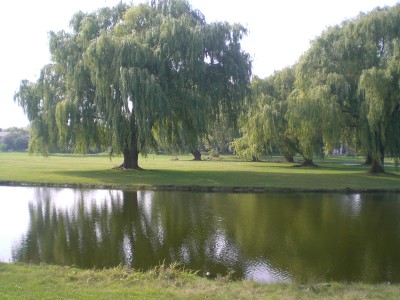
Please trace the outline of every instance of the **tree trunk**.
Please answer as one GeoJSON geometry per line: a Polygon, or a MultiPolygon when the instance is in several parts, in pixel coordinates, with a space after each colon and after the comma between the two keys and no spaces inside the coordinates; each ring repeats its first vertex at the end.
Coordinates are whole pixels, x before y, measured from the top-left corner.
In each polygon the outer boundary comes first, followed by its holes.
{"type": "Polygon", "coordinates": [[[193,160],[197,161],[201,161],[201,152],[197,149],[195,150],[191,150],[191,154],[195,157],[194,158],[193,160]]]}
{"type": "Polygon", "coordinates": [[[379,159],[376,158],[372,160],[371,168],[370,166],[369,172],[374,174],[381,173],[385,173],[383,165],[381,165],[379,159]]]}
{"type": "Polygon", "coordinates": [[[375,137],[376,143],[376,147],[380,151],[373,156],[371,154],[372,159],[372,163],[369,172],[374,174],[381,173],[385,173],[384,168],[384,161],[385,147],[382,141],[382,140],[378,134],[376,134],[375,137]]]}
{"type": "Polygon", "coordinates": [[[126,147],[123,151],[124,161],[122,165],[123,170],[124,169],[128,169],[143,170],[138,164],[138,160],[139,152],[137,142],[134,138],[131,143],[130,147],[126,147]]]}
{"type": "Polygon", "coordinates": [[[126,138],[124,147],[123,152],[124,159],[123,163],[121,167],[125,169],[144,170],[138,166],[138,159],[139,153],[137,136],[135,126],[135,117],[133,113],[131,113],[130,120],[130,126],[131,134],[130,138],[126,138]]]}
{"type": "Polygon", "coordinates": [[[366,158],[364,164],[365,165],[369,166],[372,165],[372,157],[370,153],[369,152],[366,156],[366,158]]]}
{"type": "Polygon", "coordinates": [[[306,167],[310,166],[315,167],[316,165],[314,164],[312,159],[308,159],[304,158],[304,162],[300,165],[306,167]]]}
{"type": "Polygon", "coordinates": [[[286,162],[290,163],[294,163],[294,159],[292,155],[288,154],[285,154],[284,156],[286,160],[286,162]]]}
{"type": "Polygon", "coordinates": [[[123,153],[124,159],[123,166],[122,164],[123,169],[130,169],[141,170],[143,169],[139,167],[138,162],[138,155],[139,153],[136,146],[136,149],[127,149],[129,148],[124,149],[123,153]]]}
{"type": "Polygon", "coordinates": [[[259,162],[260,161],[256,156],[252,156],[252,162],[259,162]]]}

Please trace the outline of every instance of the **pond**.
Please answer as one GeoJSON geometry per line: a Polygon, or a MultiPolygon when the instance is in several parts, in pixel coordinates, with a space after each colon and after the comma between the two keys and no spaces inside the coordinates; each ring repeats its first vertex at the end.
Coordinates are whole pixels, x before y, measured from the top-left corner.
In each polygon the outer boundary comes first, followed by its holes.
{"type": "Polygon", "coordinates": [[[164,191],[140,191],[96,190],[26,187],[0,187],[0,261],[73,265],[85,268],[100,268],[126,265],[136,269],[146,270],[164,263],[179,262],[189,269],[198,270],[200,274],[223,275],[233,271],[236,278],[244,278],[266,283],[295,280],[300,282],[331,281],[400,282],[400,194],[270,193],[207,193],[164,191]]]}

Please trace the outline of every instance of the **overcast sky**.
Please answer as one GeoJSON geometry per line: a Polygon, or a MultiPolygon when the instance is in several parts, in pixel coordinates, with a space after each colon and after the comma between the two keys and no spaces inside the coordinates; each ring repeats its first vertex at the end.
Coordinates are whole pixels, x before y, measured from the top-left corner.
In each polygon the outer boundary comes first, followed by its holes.
{"type": "MultiPolygon", "coordinates": [[[[311,41],[321,34],[327,27],[339,24],[343,21],[355,17],[361,12],[368,12],[378,6],[393,6],[400,1],[387,0],[268,0],[191,0],[192,7],[198,9],[205,15],[207,22],[218,21],[238,22],[248,28],[249,33],[242,43],[244,49],[253,57],[253,74],[262,77],[266,77],[275,71],[294,64],[309,47],[311,41]]],[[[14,0],[1,2],[0,35],[1,40],[0,65],[0,128],[7,128],[13,126],[22,127],[27,126],[28,122],[21,109],[13,101],[13,95],[18,88],[21,80],[26,79],[33,81],[37,80],[41,67],[50,62],[48,47],[48,31],[69,30],[69,22],[73,14],[78,11],[91,12],[99,8],[117,4],[121,0],[14,0]]],[[[121,1],[130,4],[148,1],[121,1]]]]}

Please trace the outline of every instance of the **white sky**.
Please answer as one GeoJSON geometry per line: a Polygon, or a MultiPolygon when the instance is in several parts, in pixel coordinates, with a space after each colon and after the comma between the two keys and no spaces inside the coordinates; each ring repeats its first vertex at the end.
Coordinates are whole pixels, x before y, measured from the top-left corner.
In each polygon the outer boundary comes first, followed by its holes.
{"type": "MultiPolygon", "coordinates": [[[[368,12],[378,6],[392,6],[400,2],[392,0],[213,0],[189,0],[194,8],[199,9],[205,16],[207,21],[227,21],[231,23],[238,22],[249,29],[249,35],[242,41],[243,48],[253,57],[253,74],[261,77],[265,77],[280,69],[295,63],[298,59],[309,47],[310,41],[321,34],[328,26],[339,24],[343,21],[357,16],[361,12],[368,12]]],[[[13,101],[13,95],[18,88],[21,80],[26,79],[36,81],[42,66],[50,62],[48,47],[48,31],[68,30],[69,22],[73,14],[78,11],[91,12],[98,8],[116,5],[121,0],[14,0],[1,2],[0,35],[1,40],[0,53],[0,128],[7,128],[12,126],[23,127],[29,124],[21,109],[13,101]]],[[[148,2],[136,0],[132,3],[148,2]]],[[[131,0],[121,2],[131,3],[131,0]]]]}

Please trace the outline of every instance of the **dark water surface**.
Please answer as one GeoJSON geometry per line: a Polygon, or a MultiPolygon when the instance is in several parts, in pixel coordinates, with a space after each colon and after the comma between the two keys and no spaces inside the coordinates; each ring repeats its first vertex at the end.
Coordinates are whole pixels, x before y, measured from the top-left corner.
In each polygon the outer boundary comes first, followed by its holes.
{"type": "Polygon", "coordinates": [[[162,263],[181,262],[188,268],[217,275],[233,271],[237,278],[246,278],[264,282],[295,280],[300,281],[331,281],[400,282],[400,194],[312,194],[278,193],[256,194],[174,192],[160,191],[75,190],[69,189],[17,187],[0,187],[0,261],[16,261],[79,266],[85,268],[99,268],[116,266],[122,264],[138,269],[146,270],[162,263]]]}

